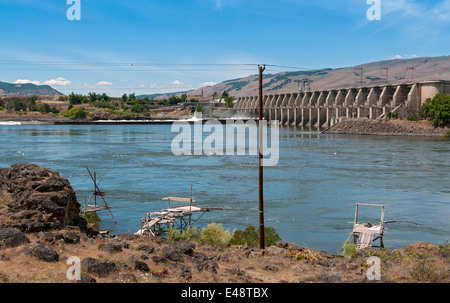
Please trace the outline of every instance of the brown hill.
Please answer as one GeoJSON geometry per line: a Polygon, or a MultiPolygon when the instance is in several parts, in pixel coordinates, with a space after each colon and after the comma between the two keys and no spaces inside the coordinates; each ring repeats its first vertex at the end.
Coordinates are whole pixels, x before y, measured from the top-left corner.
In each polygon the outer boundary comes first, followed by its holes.
{"type": "Polygon", "coordinates": [[[0,97],[17,96],[31,96],[35,95],[40,96],[49,96],[62,95],[62,94],[48,85],[35,85],[30,83],[22,84],[16,84],[4,82],[0,82],[0,97]]]}
{"type": "MultiPolygon", "coordinates": [[[[317,70],[291,71],[272,74],[265,73],[263,83],[265,94],[270,94],[296,92],[298,91],[298,84],[293,80],[300,80],[306,78],[310,80],[310,90],[323,90],[349,87],[361,85],[361,71],[362,77],[363,85],[368,86],[374,85],[393,84],[425,80],[450,80],[450,56],[443,56],[441,57],[425,57],[409,59],[397,59],[374,62],[351,67],[335,69],[326,68],[317,70]]],[[[243,96],[250,96],[258,94],[258,77],[256,74],[241,78],[225,81],[212,86],[204,87],[188,92],[188,96],[202,95],[206,97],[212,96],[215,91],[220,95],[225,90],[231,95],[236,97],[243,96]]],[[[170,95],[166,94],[158,97],[158,99],[166,98],[170,95]]]]}

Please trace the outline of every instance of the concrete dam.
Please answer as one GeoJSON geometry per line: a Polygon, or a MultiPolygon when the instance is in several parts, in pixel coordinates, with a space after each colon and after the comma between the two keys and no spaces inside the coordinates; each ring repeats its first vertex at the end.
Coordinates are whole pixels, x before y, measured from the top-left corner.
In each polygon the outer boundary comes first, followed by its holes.
{"type": "MultiPolygon", "coordinates": [[[[450,81],[442,80],[429,80],[407,83],[379,85],[317,91],[301,91],[293,93],[263,95],[263,116],[265,120],[274,121],[279,120],[281,125],[309,126],[320,127],[329,127],[346,118],[368,118],[373,119],[382,118],[390,112],[399,114],[399,118],[406,118],[417,114],[428,98],[432,99],[438,93],[450,94],[450,81]]],[[[234,107],[237,114],[243,114],[249,118],[258,118],[258,96],[248,96],[246,97],[238,97],[234,107]]]]}

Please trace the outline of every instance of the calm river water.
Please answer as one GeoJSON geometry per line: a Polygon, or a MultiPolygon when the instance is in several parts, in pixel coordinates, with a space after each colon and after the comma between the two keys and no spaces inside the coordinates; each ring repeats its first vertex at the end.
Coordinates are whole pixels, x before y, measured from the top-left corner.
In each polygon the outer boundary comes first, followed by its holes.
{"type": "MultiPolygon", "coordinates": [[[[387,204],[385,220],[412,221],[420,225],[404,222],[388,224],[389,229],[383,241],[388,248],[399,248],[416,241],[443,243],[450,236],[450,140],[423,138],[338,135],[326,135],[310,129],[281,127],[280,132],[280,158],[277,166],[264,168],[264,195],[265,225],[275,227],[283,240],[290,241],[309,247],[337,253],[351,231],[356,203],[370,203],[387,204]]],[[[210,207],[226,207],[240,210],[215,211],[205,214],[197,223],[202,227],[211,222],[222,222],[225,229],[243,229],[248,225],[258,226],[258,156],[223,155],[176,156],[171,153],[171,142],[178,133],[171,132],[171,125],[124,125],[0,125],[1,168],[17,162],[29,162],[56,170],[74,186],[80,203],[89,198],[94,187],[85,166],[102,178],[100,189],[106,192],[106,202],[115,207],[112,212],[119,223],[115,224],[107,211],[99,213],[102,219],[101,227],[114,233],[133,232],[139,230],[139,221],[147,212],[160,210],[167,207],[167,202],[160,200],[166,196],[189,197],[192,180],[194,200],[206,203],[210,207]]],[[[360,209],[361,220],[366,222],[379,220],[379,209],[365,206],[360,209]]]]}

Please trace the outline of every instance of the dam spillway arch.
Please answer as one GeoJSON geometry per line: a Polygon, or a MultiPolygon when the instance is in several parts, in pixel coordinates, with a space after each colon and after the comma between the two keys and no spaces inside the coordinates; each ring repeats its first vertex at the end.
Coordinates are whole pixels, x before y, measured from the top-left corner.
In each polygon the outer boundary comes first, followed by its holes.
{"type": "MultiPolygon", "coordinates": [[[[264,119],[269,121],[278,120],[281,125],[309,126],[318,127],[329,127],[346,118],[364,118],[375,119],[383,116],[390,112],[397,112],[400,118],[406,118],[417,114],[428,98],[432,98],[439,93],[450,94],[450,81],[444,80],[429,80],[407,83],[392,84],[312,91],[277,94],[264,94],[263,99],[264,110],[263,115],[264,119]]],[[[237,113],[242,114],[255,119],[258,115],[258,96],[246,96],[237,98],[234,107],[237,113]]]]}

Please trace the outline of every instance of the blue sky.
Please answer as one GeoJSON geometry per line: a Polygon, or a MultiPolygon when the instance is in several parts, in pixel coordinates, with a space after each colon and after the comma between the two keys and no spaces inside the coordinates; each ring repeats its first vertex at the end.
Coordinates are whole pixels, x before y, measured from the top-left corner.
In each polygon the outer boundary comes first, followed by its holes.
{"type": "MultiPolygon", "coordinates": [[[[127,93],[145,94],[185,90],[257,73],[256,66],[236,66],[219,64],[272,64],[312,69],[348,67],[373,61],[401,58],[450,55],[450,0],[433,1],[381,0],[381,20],[368,21],[367,10],[373,5],[364,0],[323,0],[319,1],[273,0],[136,0],[130,1],[108,0],[81,0],[80,20],[68,21],[66,13],[71,6],[64,0],[0,0],[0,81],[23,83],[49,84],[63,93],[96,91],[118,96],[127,93]],[[185,64],[218,64],[214,66],[193,66],[185,64]]],[[[286,70],[282,68],[267,68],[270,73],[286,70]]]]}

